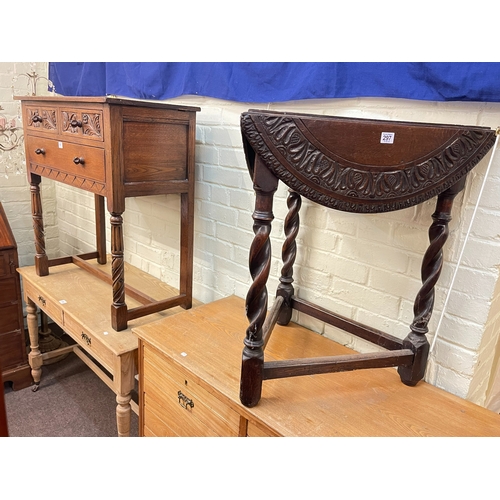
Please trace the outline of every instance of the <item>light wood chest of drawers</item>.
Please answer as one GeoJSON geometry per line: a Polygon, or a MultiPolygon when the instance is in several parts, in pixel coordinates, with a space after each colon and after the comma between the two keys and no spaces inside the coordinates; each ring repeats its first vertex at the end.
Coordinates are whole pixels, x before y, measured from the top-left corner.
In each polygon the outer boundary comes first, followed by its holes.
{"type": "MultiPolygon", "coordinates": [[[[141,436],[364,436],[500,436],[500,416],[494,413],[423,382],[414,387],[401,384],[397,371],[391,368],[306,376],[265,381],[261,400],[257,406],[250,408],[243,406],[239,399],[239,382],[241,367],[241,348],[247,325],[243,298],[229,297],[132,329],[139,338],[139,428],[141,436]]],[[[276,326],[266,350],[266,356],[274,360],[295,358],[299,355],[306,356],[349,354],[351,350],[291,322],[287,327],[276,326]]]]}
{"type": "Polygon", "coordinates": [[[113,328],[118,331],[126,329],[129,320],[180,305],[188,309],[192,304],[192,290],[195,138],[196,113],[200,108],[109,97],[29,97],[21,97],[24,129],[28,177],[30,183],[36,253],[35,264],[38,276],[47,276],[51,266],[73,262],[112,284],[111,320],[113,328]],[[162,301],[152,301],[127,287],[124,274],[123,213],[125,209],[125,198],[160,194],[179,194],[181,199],[180,264],[179,296],[162,301]],[[88,254],[48,260],[45,245],[40,185],[42,176],[94,193],[95,199],[96,225],[96,251],[88,254]],[[112,278],[86,264],[87,260],[97,258],[100,265],[106,263],[106,243],[104,209],[105,200],[110,215],[111,233],[112,278]],[[125,301],[125,292],[132,297],[139,298],[142,305],[130,312],[125,301]]]}

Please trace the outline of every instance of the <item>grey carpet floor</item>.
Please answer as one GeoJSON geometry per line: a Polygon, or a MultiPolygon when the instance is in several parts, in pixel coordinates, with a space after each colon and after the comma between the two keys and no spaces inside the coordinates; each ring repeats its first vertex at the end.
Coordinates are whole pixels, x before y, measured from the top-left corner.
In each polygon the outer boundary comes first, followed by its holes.
{"type": "MultiPolygon", "coordinates": [[[[72,352],[64,359],[53,364],[42,367],[42,377],[39,389],[34,393],[30,387],[21,390],[13,391],[8,383],[4,384],[5,399],[9,437],[117,437],[115,394],[72,352]]],[[[131,411],[131,437],[138,436],[138,417],[131,411]]]]}

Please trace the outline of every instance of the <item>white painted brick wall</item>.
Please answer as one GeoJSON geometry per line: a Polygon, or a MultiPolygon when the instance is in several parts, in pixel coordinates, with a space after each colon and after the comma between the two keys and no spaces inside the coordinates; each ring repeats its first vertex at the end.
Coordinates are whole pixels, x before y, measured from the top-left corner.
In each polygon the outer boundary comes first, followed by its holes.
{"type": "MultiPolygon", "coordinates": [[[[24,146],[22,142],[19,147],[11,153],[15,160],[20,162],[22,169],[22,174],[15,174],[15,165],[9,162],[11,172],[5,175],[5,163],[8,153],[0,153],[0,200],[5,210],[17,242],[20,266],[33,265],[34,261],[34,242],[32,225],[30,193],[24,166],[24,146]]],[[[39,76],[47,76],[48,63],[37,63],[33,65],[25,62],[11,62],[9,63],[0,63],[0,105],[3,109],[0,113],[10,119],[17,117],[21,125],[19,102],[13,100],[13,95],[26,95],[28,91],[27,87],[28,79],[20,76],[25,73],[31,73],[34,69],[39,76]]],[[[44,181],[43,199],[44,221],[46,236],[46,249],[52,254],[58,254],[58,236],[55,195],[55,189],[53,181],[44,181]]],[[[44,94],[44,87],[41,83],[38,87],[39,94],[44,94]]]]}
{"type": "MultiPolygon", "coordinates": [[[[331,99],[278,103],[246,104],[186,95],[171,102],[202,107],[197,117],[196,148],[196,170],[194,296],[205,303],[232,294],[245,297],[251,281],[248,269],[248,251],[253,238],[252,219],[254,196],[251,181],[246,168],[239,126],[240,114],[251,107],[330,115],[489,126],[495,128],[500,124],[500,103],[441,103],[392,99],[331,99]]],[[[420,265],[429,240],[427,234],[436,200],[401,211],[375,215],[352,214],[328,210],[303,200],[295,275],[297,294],[351,318],[404,338],[413,318],[413,301],[421,285],[420,265]]],[[[500,153],[494,161],[473,228],[429,365],[427,381],[460,396],[483,404],[490,382],[489,375],[496,362],[494,354],[498,341],[498,272],[500,259],[500,153]]],[[[126,260],[174,286],[178,286],[179,240],[179,197],[172,196],[126,199],[124,222],[126,260]]],[[[52,198],[53,211],[58,210],[49,232],[58,241],[51,249],[64,255],[93,249],[93,196],[57,183],[45,198],[52,198]]],[[[432,341],[472,212],[488,162],[486,158],[471,174],[466,190],[456,198],[448,243],[444,251],[444,269],[436,293],[434,314],[429,326],[432,341]]],[[[269,289],[271,298],[278,282],[287,190],[280,184],[275,200],[272,240],[273,252],[269,289]]],[[[361,351],[373,348],[366,343],[294,312],[294,319],[325,335],[361,351]]],[[[10,186],[19,190],[19,201],[11,199],[4,188],[0,192],[12,214],[15,204],[20,202],[26,211],[29,198],[23,191],[24,187],[9,180],[10,186]]],[[[15,220],[17,234],[28,240],[31,230],[31,220],[15,220]]],[[[23,264],[30,263],[27,255],[23,264]]]]}

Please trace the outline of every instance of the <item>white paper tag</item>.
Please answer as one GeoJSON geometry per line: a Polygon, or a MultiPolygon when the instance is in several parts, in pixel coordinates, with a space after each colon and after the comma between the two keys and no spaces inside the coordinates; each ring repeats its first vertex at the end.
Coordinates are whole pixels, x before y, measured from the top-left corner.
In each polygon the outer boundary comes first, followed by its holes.
{"type": "Polygon", "coordinates": [[[63,299],[63,300],[58,301],[61,303],[59,304],[66,304],[67,302],[67,301],[63,299]]]}
{"type": "Polygon", "coordinates": [[[390,144],[394,143],[395,133],[391,132],[382,132],[381,135],[380,143],[389,144],[390,144]]]}
{"type": "Polygon", "coordinates": [[[59,141],[58,142],[58,148],[63,149],[63,142],[59,141]]]}

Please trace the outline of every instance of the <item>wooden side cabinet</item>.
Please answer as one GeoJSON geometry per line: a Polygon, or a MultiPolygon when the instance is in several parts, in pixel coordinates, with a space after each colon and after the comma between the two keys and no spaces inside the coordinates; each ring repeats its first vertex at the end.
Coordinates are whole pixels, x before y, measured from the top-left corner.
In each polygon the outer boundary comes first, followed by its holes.
{"type": "MultiPolygon", "coordinates": [[[[141,436],[238,436],[243,437],[294,436],[312,437],[333,436],[361,437],[380,436],[500,436],[500,415],[423,382],[412,388],[402,384],[395,369],[359,370],[352,372],[319,374],[270,380],[264,384],[261,403],[253,408],[244,407],[239,398],[240,354],[242,342],[241,333],[246,324],[244,299],[229,297],[131,329],[139,338],[139,430],[141,436]]],[[[277,325],[265,354],[271,362],[292,358],[300,354],[309,358],[319,355],[351,355],[353,351],[333,341],[293,323],[286,326],[277,325]]]]}
{"type": "Polygon", "coordinates": [[[111,321],[115,331],[126,330],[129,321],[179,305],[188,310],[192,305],[193,242],[195,145],[196,112],[201,108],[110,97],[55,97],[29,96],[16,98],[21,100],[25,138],[27,171],[30,188],[36,252],[35,263],[38,276],[48,276],[50,267],[72,262],[112,284],[111,321]],[[179,194],[181,199],[180,216],[180,264],[179,295],[168,299],[155,301],[128,287],[124,272],[123,215],[126,197],[179,194]],[[96,221],[96,252],[50,260],[46,254],[40,186],[42,178],[49,178],[94,194],[96,221]],[[111,237],[112,278],[90,266],[87,261],[97,257],[99,264],[106,264],[105,202],[110,215],[111,237]],[[142,304],[133,310],[128,309],[125,296],[137,298],[142,304]]]}
{"type": "Polygon", "coordinates": [[[30,386],[32,382],[30,367],[28,363],[25,338],[22,302],[20,286],[20,278],[16,270],[19,265],[18,258],[17,245],[2,205],[0,202],[0,358],[2,370],[2,377],[4,382],[11,381],[14,391],[30,386]]]}

